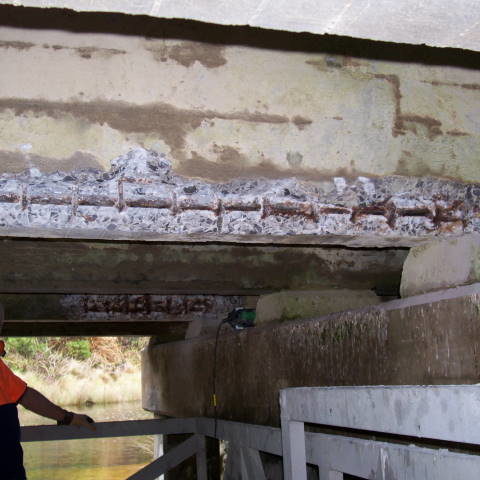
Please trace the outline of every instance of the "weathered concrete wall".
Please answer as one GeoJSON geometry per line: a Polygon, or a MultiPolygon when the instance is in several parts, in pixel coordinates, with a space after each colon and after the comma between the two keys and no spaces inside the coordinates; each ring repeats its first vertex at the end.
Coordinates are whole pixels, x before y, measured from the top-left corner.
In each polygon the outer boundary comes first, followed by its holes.
{"type": "MultiPolygon", "coordinates": [[[[221,336],[218,349],[217,372],[217,391],[219,415],[222,419],[277,425],[279,421],[278,392],[281,388],[301,386],[435,384],[479,383],[480,369],[477,359],[480,334],[480,284],[474,286],[460,288],[419,297],[394,301],[369,309],[335,314],[314,320],[289,322],[272,326],[258,327],[221,336]]],[[[143,403],[146,408],[175,416],[213,416],[211,404],[214,337],[154,346],[143,353],[143,403]]]]}
{"type": "Polygon", "coordinates": [[[0,245],[0,293],[32,293],[121,294],[201,294],[250,295],[288,289],[357,288],[375,289],[381,294],[391,294],[398,291],[403,262],[407,254],[406,249],[359,249],[288,246],[248,246],[213,244],[164,244],[108,242],[89,242],[21,240],[1,240],[0,245]]]}
{"type": "MultiPolygon", "coordinates": [[[[480,71],[469,68],[475,64],[476,54],[457,54],[456,59],[444,58],[452,66],[443,66],[441,54],[422,51],[417,54],[392,46],[381,60],[348,56],[356,47],[299,35],[246,30],[234,31],[195,24],[172,24],[152,19],[131,20],[126,17],[68,15],[39,11],[35,20],[30,13],[22,19],[22,10],[2,6],[0,37],[0,171],[18,172],[29,166],[46,171],[84,167],[108,168],[110,160],[138,144],[168,154],[177,173],[219,181],[240,176],[288,177],[294,175],[314,180],[332,176],[425,175],[448,177],[470,182],[480,180],[479,156],[480,148],[480,71]],[[33,27],[37,21],[39,28],[19,28],[23,23],[33,27]]],[[[368,47],[363,54],[382,57],[384,50],[368,47]]]]}

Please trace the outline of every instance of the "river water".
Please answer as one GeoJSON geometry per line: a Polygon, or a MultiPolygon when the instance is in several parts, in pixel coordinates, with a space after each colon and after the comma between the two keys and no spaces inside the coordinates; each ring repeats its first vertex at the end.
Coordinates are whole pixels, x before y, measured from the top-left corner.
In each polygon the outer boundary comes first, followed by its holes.
{"type": "MultiPolygon", "coordinates": [[[[153,437],[127,437],[81,440],[73,440],[57,442],[36,442],[23,444],[24,452],[24,462],[29,480],[124,480],[146,464],[152,461],[153,455],[153,437]]],[[[75,407],[75,411],[87,414],[97,421],[131,420],[153,418],[152,414],[143,410],[139,402],[123,403],[103,406],[97,405],[90,407],[75,407]]],[[[27,411],[23,407],[19,407],[20,418],[22,425],[42,425],[55,423],[27,411]]]]}

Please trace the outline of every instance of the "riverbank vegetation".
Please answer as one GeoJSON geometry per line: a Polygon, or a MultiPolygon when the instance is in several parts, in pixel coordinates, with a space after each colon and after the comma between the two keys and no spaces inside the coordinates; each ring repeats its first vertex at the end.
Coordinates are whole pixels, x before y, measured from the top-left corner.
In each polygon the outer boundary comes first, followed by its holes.
{"type": "Polygon", "coordinates": [[[12,369],[32,387],[37,389],[49,398],[60,405],[105,404],[141,400],[140,353],[149,339],[142,337],[91,337],[85,338],[71,337],[40,337],[36,338],[24,337],[11,337],[6,340],[7,355],[4,360],[12,369]]]}

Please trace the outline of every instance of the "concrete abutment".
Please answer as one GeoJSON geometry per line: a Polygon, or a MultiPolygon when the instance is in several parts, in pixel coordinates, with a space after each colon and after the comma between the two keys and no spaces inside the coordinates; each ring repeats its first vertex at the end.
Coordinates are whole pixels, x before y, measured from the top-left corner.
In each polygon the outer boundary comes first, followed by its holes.
{"type": "MultiPolygon", "coordinates": [[[[392,302],[355,311],[341,312],[310,320],[287,322],[248,329],[237,333],[227,333],[220,336],[217,365],[219,414],[221,418],[259,424],[278,425],[278,389],[293,386],[376,385],[477,383],[480,375],[476,359],[478,336],[480,332],[479,312],[480,284],[392,302]]],[[[143,354],[143,391],[145,408],[174,416],[213,416],[211,405],[214,337],[207,337],[154,346],[143,354]]]]}

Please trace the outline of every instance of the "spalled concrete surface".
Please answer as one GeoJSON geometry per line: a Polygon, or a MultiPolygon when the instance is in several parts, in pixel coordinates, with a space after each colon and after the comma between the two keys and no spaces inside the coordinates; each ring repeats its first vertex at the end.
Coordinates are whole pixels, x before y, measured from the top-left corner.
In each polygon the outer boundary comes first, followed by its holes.
{"type": "Polygon", "coordinates": [[[256,324],[259,325],[270,322],[278,322],[322,316],[332,313],[347,310],[351,310],[374,305],[380,303],[379,297],[373,292],[369,290],[355,290],[338,288],[340,289],[327,289],[320,291],[285,291],[261,296],[258,301],[256,308],[256,324]]]}
{"type": "MultiPolygon", "coordinates": [[[[441,292],[416,301],[415,297],[358,311],[339,313],[308,321],[296,321],[245,330],[239,333],[229,333],[221,336],[218,350],[217,377],[217,392],[220,418],[253,423],[277,425],[279,421],[278,392],[282,388],[302,386],[436,384],[466,384],[479,383],[480,373],[477,358],[480,325],[478,321],[480,285],[455,289],[456,298],[448,298],[448,293],[441,292]]],[[[211,398],[214,338],[164,344],[151,348],[143,354],[143,401],[146,408],[175,416],[212,416],[211,398]]]]}
{"type": "Polygon", "coordinates": [[[260,1],[244,0],[235,2],[203,0],[193,2],[185,0],[143,0],[132,2],[121,0],[81,0],[15,0],[4,2],[10,4],[45,8],[49,7],[66,8],[78,11],[91,11],[120,12],[137,15],[142,14],[158,17],[194,19],[204,22],[232,25],[246,25],[301,32],[306,31],[319,34],[333,34],[403,43],[424,43],[430,45],[444,47],[456,47],[476,50],[480,50],[480,39],[477,26],[480,21],[478,5],[474,0],[450,0],[447,5],[443,0],[432,0],[428,2],[420,2],[416,0],[381,0],[373,3],[367,0],[357,0],[353,2],[345,0],[298,1],[274,0],[260,1]]]}
{"type": "Polygon", "coordinates": [[[0,62],[0,171],[19,172],[31,166],[46,172],[84,167],[108,169],[110,160],[140,145],[171,157],[174,172],[189,177],[199,177],[217,182],[243,177],[298,178],[314,180],[394,175],[446,177],[466,182],[480,182],[480,124],[478,119],[480,83],[480,54],[469,52],[446,52],[434,49],[372,44],[359,41],[249,29],[232,29],[218,26],[135,17],[24,9],[0,5],[0,62]]]}
{"type": "Polygon", "coordinates": [[[124,334],[137,335],[155,335],[157,343],[183,339],[188,332],[197,330],[199,335],[215,331],[215,327],[221,319],[225,318],[231,310],[244,304],[243,297],[237,296],[205,295],[76,295],[38,294],[29,295],[19,294],[0,294],[0,303],[5,310],[5,322],[3,330],[4,335],[13,336],[52,336],[73,335],[83,331],[85,336],[108,336],[124,334]]]}
{"type": "Polygon", "coordinates": [[[473,234],[453,239],[441,239],[428,244],[412,248],[404,264],[400,292],[403,297],[421,294],[426,292],[480,282],[480,235],[473,234]]]}
{"type": "Polygon", "coordinates": [[[0,234],[6,236],[57,237],[124,240],[175,241],[220,241],[250,243],[301,243],[336,244],[359,247],[408,246],[441,235],[453,235],[480,231],[479,185],[427,178],[420,179],[400,177],[369,178],[361,177],[348,182],[343,176],[321,182],[292,179],[238,179],[228,183],[211,183],[177,175],[172,171],[171,164],[164,155],[142,149],[136,149],[112,161],[110,171],[104,172],[90,169],[43,174],[36,168],[17,174],[0,175],[0,234]]]}

